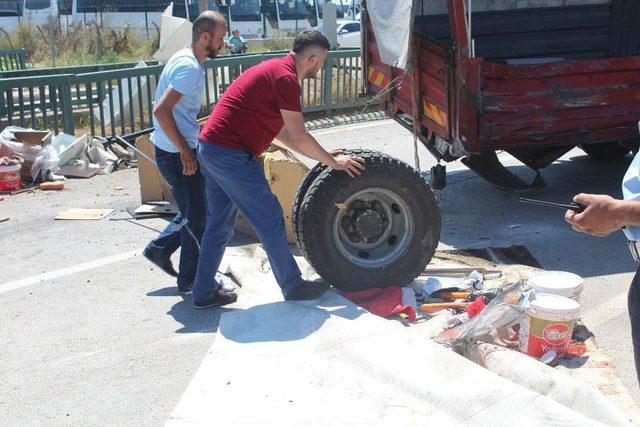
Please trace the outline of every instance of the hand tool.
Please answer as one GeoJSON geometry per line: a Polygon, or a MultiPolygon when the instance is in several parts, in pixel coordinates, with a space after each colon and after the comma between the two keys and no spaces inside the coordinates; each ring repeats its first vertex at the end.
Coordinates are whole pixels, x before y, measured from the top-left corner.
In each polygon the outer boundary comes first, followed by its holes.
{"type": "Polygon", "coordinates": [[[420,307],[422,311],[429,312],[434,312],[446,309],[465,309],[469,303],[464,303],[446,302],[444,303],[432,303],[422,304],[420,307]]]}
{"type": "Polygon", "coordinates": [[[519,200],[520,202],[527,203],[536,204],[545,206],[558,208],[567,210],[571,210],[578,213],[582,213],[586,209],[585,205],[577,203],[563,204],[546,201],[525,198],[521,197],[519,200]]]}
{"type": "Polygon", "coordinates": [[[448,299],[465,299],[469,298],[472,294],[472,292],[470,291],[463,291],[459,292],[441,292],[436,294],[437,298],[448,299]]]}

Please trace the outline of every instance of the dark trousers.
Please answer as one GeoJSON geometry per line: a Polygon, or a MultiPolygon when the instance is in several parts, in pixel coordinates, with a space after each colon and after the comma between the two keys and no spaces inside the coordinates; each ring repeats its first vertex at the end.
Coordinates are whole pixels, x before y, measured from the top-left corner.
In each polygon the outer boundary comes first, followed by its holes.
{"type": "Polygon", "coordinates": [[[640,381],[640,267],[634,278],[629,291],[628,298],[628,308],[631,325],[632,342],[633,346],[636,371],[639,383],[640,381]]]}
{"type": "Polygon", "coordinates": [[[184,218],[186,217],[188,226],[200,242],[202,238],[206,220],[206,210],[203,178],[199,168],[194,175],[187,176],[182,173],[182,164],[179,153],[171,153],[155,147],[156,162],[162,175],[172,187],[172,193],[178,206],[179,212],[160,235],[146,246],[155,254],[168,257],[181,247],[180,259],[177,282],[179,287],[190,287],[195,279],[199,255],[199,250],[196,243],[184,226],[184,218]]]}

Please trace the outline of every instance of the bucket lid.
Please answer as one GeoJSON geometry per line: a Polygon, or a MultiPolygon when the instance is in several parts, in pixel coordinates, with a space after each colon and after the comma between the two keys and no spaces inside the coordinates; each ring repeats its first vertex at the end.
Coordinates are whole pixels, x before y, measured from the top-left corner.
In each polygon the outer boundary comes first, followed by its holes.
{"type": "Polygon", "coordinates": [[[537,293],[535,299],[531,303],[531,308],[538,313],[545,313],[553,315],[565,315],[568,317],[578,318],[581,305],[573,299],[558,295],[541,293],[537,293]]]}
{"type": "Polygon", "coordinates": [[[578,275],[573,273],[561,271],[547,271],[536,275],[529,279],[528,284],[535,289],[542,292],[564,295],[574,295],[580,292],[584,286],[584,280],[578,275]]]}

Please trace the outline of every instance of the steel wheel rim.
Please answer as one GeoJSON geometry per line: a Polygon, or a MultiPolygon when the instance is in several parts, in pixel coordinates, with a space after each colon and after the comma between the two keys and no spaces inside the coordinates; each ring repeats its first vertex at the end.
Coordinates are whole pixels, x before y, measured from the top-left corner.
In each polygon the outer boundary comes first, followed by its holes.
{"type": "Polygon", "coordinates": [[[336,246],[344,258],[356,266],[368,268],[381,268],[389,265],[399,258],[407,249],[413,236],[415,226],[413,217],[408,205],[401,196],[390,190],[380,187],[372,187],[355,192],[341,204],[333,223],[333,238],[336,246]],[[361,206],[353,202],[359,202],[370,209],[355,209],[361,206]],[[358,233],[363,229],[367,231],[374,229],[375,233],[358,233]],[[357,227],[361,222],[369,226],[357,227]],[[389,225],[384,225],[385,215],[389,225]],[[373,241],[363,241],[363,236],[373,241]],[[346,227],[344,223],[353,225],[346,227]],[[345,215],[350,218],[345,220],[345,215]]]}

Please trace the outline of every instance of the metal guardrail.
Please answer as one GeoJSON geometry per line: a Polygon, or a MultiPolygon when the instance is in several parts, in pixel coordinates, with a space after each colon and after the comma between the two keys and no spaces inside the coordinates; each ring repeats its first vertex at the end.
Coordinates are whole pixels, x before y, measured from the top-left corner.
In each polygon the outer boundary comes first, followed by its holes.
{"type": "MultiPolygon", "coordinates": [[[[3,70],[0,68],[0,78],[34,77],[39,76],[45,76],[65,74],[79,74],[111,70],[132,68],[136,66],[140,61],[136,62],[131,62],[109,63],[89,65],[70,66],[49,68],[43,68],[3,70]]],[[[159,61],[153,60],[151,61],[143,61],[148,65],[157,65],[159,61]]],[[[0,51],[0,55],[2,55],[2,51],[0,51]]]]}
{"type": "MultiPolygon", "coordinates": [[[[25,53],[25,49],[13,49],[11,50],[0,50],[0,72],[18,70],[26,70],[25,53]]],[[[1,73],[0,77],[2,77],[1,73]]]]}
{"type": "MultiPolygon", "coordinates": [[[[147,67],[112,69],[97,71],[90,68],[113,64],[104,64],[90,67],[65,67],[56,75],[25,76],[21,74],[6,78],[0,73],[0,128],[11,125],[40,129],[45,128],[72,134],[77,130],[95,135],[110,136],[134,132],[152,126],[153,96],[163,65],[151,65],[147,67]],[[62,71],[92,71],[79,73],[62,73],[62,71]]],[[[362,70],[359,48],[329,52],[327,60],[315,79],[304,79],[302,86],[302,100],[304,111],[308,112],[347,108],[363,104],[359,97],[362,87],[362,70]]],[[[206,76],[201,116],[208,114],[211,105],[217,101],[234,79],[248,68],[265,60],[285,55],[286,51],[276,53],[228,56],[206,61],[204,65],[206,76]]]]}

